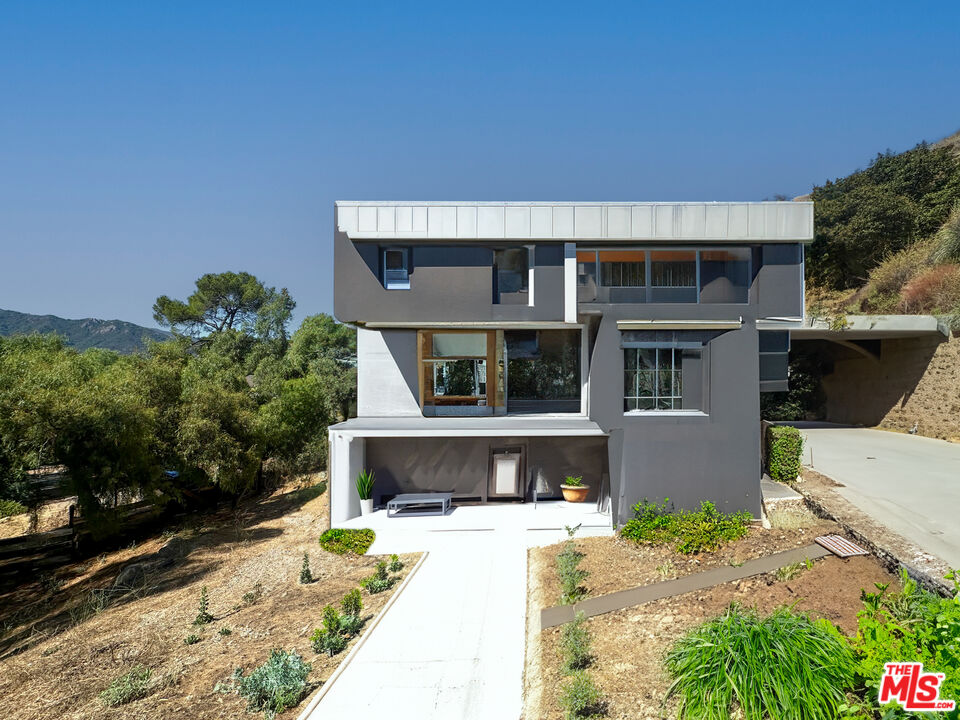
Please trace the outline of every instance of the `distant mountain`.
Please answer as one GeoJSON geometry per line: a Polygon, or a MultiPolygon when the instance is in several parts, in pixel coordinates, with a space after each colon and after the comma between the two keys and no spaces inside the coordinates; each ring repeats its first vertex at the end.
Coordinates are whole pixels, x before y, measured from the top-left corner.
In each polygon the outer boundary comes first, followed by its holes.
{"type": "Polygon", "coordinates": [[[144,347],[144,340],[161,341],[169,339],[171,335],[165,331],[143,327],[132,323],[118,320],[103,320],[90,318],[75,320],[66,319],[51,315],[35,315],[0,309],[0,336],[21,335],[36,333],[56,333],[65,337],[68,344],[80,350],[94,347],[112,350],[122,353],[131,353],[144,347]]]}

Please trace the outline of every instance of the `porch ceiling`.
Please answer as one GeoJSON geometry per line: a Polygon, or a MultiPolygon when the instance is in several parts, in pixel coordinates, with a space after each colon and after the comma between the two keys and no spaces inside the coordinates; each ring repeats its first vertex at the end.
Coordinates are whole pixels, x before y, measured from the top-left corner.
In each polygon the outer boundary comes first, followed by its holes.
{"type": "Polygon", "coordinates": [[[450,417],[430,417],[410,416],[406,417],[371,417],[355,418],[329,427],[329,432],[362,437],[493,437],[513,436],[600,437],[607,435],[601,427],[587,417],[541,416],[450,417]]]}

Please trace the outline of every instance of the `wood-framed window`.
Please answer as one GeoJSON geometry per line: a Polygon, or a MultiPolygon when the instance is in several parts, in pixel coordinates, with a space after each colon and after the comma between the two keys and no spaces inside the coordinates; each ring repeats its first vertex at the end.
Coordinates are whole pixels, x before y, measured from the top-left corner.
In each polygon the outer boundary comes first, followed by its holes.
{"type": "Polygon", "coordinates": [[[419,400],[421,408],[458,406],[467,407],[503,407],[503,332],[497,331],[443,329],[418,331],[419,400]]]}

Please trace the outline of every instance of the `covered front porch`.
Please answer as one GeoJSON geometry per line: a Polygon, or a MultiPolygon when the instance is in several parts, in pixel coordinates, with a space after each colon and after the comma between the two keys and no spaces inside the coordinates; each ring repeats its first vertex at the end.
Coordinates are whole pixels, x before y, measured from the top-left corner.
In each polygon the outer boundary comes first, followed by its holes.
{"type": "MultiPolygon", "coordinates": [[[[330,427],[331,524],[339,526],[360,515],[360,505],[353,481],[362,469],[373,470],[377,476],[372,498],[376,507],[396,496],[407,493],[452,492],[455,511],[447,514],[473,517],[477,506],[542,505],[546,501],[559,501],[562,497],[560,486],[567,476],[580,476],[590,489],[586,505],[606,512],[610,493],[606,435],[600,427],[585,416],[541,416],[473,418],[428,418],[424,417],[358,418],[330,427]]],[[[389,519],[395,522],[413,518],[389,519]]]]}

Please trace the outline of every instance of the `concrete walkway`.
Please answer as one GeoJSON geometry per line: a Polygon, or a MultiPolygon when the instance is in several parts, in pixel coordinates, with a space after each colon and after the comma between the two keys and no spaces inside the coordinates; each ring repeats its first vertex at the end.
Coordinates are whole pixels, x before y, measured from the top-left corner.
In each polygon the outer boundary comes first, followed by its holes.
{"type": "Polygon", "coordinates": [[[525,629],[527,547],[555,542],[567,536],[562,526],[584,523],[579,535],[611,534],[609,516],[594,512],[593,505],[557,504],[457,507],[446,517],[386,518],[382,511],[367,518],[351,520],[347,525],[373,528],[378,534],[369,554],[430,551],[421,568],[308,718],[312,720],[353,717],[427,720],[437,718],[513,720],[521,716],[525,629]]]}
{"type": "Polygon", "coordinates": [[[795,423],[806,437],[803,458],[804,464],[810,465],[812,452],[813,468],[844,485],[834,489],[859,509],[932,555],[939,557],[954,567],[960,567],[960,523],[957,519],[957,509],[960,505],[960,445],[934,439],[893,432],[817,424],[795,423]]]}

